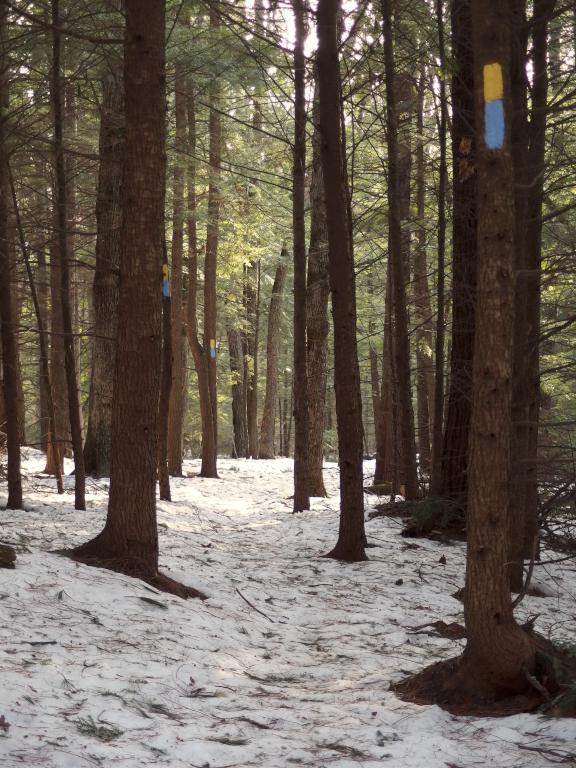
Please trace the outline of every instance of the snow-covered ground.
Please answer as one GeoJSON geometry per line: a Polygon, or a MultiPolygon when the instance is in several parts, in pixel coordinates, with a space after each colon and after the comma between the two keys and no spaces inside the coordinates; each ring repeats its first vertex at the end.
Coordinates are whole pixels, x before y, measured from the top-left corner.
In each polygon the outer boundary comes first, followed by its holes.
{"type": "MultiPolygon", "coordinates": [[[[89,482],[87,512],[74,511],[72,491],[58,498],[52,481],[38,475],[43,463],[36,452],[27,453],[26,512],[1,512],[0,540],[18,547],[17,570],[0,570],[0,713],[11,726],[5,733],[0,725],[0,767],[37,766],[56,768],[165,766],[171,768],[325,767],[464,768],[480,766],[539,768],[576,754],[576,722],[527,715],[498,719],[456,718],[437,708],[405,704],[388,690],[391,683],[435,660],[457,654],[461,644],[410,629],[437,620],[462,621],[461,604],[451,596],[464,582],[464,547],[402,539],[398,522],[379,518],[367,522],[370,562],[346,565],[319,557],[335,543],[338,524],[337,471],[333,464],[326,468],[330,499],[315,499],[310,513],[291,515],[292,469],[291,461],[220,461],[221,480],[198,479],[198,462],[185,463],[191,477],[172,482],[173,503],[159,503],[161,569],[210,595],[208,601],[181,601],[127,577],[73,563],[48,551],[81,543],[101,529],[105,515],[107,482],[89,482]]],[[[536,628],[558,640],[573,640],[576,615],[576,576],[568,563],[538,569],[538,580],[551,588],[552,598],[527,598],[519,610],[520,619],[539,613],[536,628]]]]}

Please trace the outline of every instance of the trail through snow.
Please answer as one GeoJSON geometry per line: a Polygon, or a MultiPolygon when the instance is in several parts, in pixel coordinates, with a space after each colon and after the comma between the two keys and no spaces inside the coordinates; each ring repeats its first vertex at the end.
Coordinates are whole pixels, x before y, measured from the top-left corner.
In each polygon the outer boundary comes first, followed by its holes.
{"type": "MultiPolygon", "coordinates": [[[[11,725],[6,733],[0,728],[0,766],[58,768],[162,766],[172,768],[326,767],[467,768],[488,764],[501,768],[542,768],[558,757],[576,760],[576,722],[525,715],[498,719],[456,718],[435,707],[420,707],[402,702],[388,690],[390,683],[434,661],[457,654],[462,644],[410,630],[434,620],[462,621],[462,605],[451,596],[464,582],[464,547],[402,539],[398,522],[380,518],[367,522],[370,561],[349,566],[319,557],[334,544],[338,526],[337,467],[327,465],[328,499],[314,499],[310,513],[291,515],[292,465],[290,460],[258,461],[220,460],[220,481],[192,477],[172,481],[173,503],[159,502],[160,559],[164,572],[209,594],[208,601],[181,601],[127,577],[73,563],[49,551],[78,544],[100,531],[105,517],[107,482],[89,482],[88,511],[74,511],[72,492],[58,498],[52,481],[39,475],[43,462],[38,452],[27,453],[26,512],[1,512],[0,539],[18,547],[17,570],[0,572],[0,712],[11,725]]],[[[569,562],[548,567],[544,575],[553,597],[526,599],[519,610],[520,620],[539,612],[536,628],[558,640],[575,642],[576,578],[569,562]]],[[[198,462],[185,462],[186,472],[195,475],[198,462]]]]}

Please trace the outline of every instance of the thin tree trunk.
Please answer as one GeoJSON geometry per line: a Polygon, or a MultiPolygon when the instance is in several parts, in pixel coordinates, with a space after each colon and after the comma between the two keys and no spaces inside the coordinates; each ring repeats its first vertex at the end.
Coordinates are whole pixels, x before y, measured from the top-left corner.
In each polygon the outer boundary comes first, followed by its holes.
{"type": "Polygon", "coordinates": [[[471,41],[471,0],[452,0],[452,41],[456,70],[452,79],[452,144],[453,168],[452,197],[453,201],[452,248],[452,325],[449,386],[443,445],[440,495],[452,500],[463,509],[466,504],[468,477],[468,448],[471,412],[477,269],[477,198],[476,139],[474,129],[474,86],[471,41]]]}
{"type": "Polygon", "coordinates": [[[77,377],[72,315],[70,280],[70,259],[69,255],[67,195],[63,140],[63,100],[61,62],[62,45],[61,41],[59,0],[52,0],[53,44],[53,54],[51,92],[54,126],[56,209],[59,247],[62,315],[62,323],[64,342],[64,356],[68,396],[69,414],[75,469],[75,509],[85,509],[85,477],[81,417],[77,377]]]}
{"type": "Polygon", "coordinates": [[[184,225],[184,169],[186,146],[186,81],[183,63],[177,63],[175,69],[175,84],[176,152],[173,181],[173,208],[171,277],[172,381],[170,397],[168,428],[168,468],[171,475],[182,477],[183,427],[185,408],[186,380],[186,363],[183,308],[183,278],[182,273],[184,225]]]}
{"type": "Polygon", "coordinates": [[[101,112],[99,155],[100,160],[96,209],[97,232],[96,247],[96,265],[93,288],[94,334],[92,341],[92,362],[90,388],[88,424],[84,453],[87,474],[97,477],[110,476],[110,463],[113,379],[109,372],[115,359],[118,322],[118,312],[121,214],[120,203],[122,168],[122,159],[124,152],[124,94],[121,59],[114,59],[111,67],[102,78],[103,98],[101,112]]]}
{"type": "Polygon", "coordinates": [[[310,185],[310,203],[311,209],[307,283],[307,364],[308,386],[308,457],[309,491],[311,496],[323,497],[327,495],[323,479],[324,433],[326,402],[328,343],[329,328],[328,305],[330,292],[329,273],[328,236],[322,167],[318,87],[316,82],[313,110],[314,127],[312,141],[313,152],[310,185]]]}
{"type": "Polygon", "coordinates": [[[3,0],[0,4],[0,275],[0,320],[2,356],[1,361],[6,437],[8,457],[7,473],[8,489],[7,509],[20,509],[23,502],[21,472],[20,437],[20,422],[22,418],[18,396],[18,371],[19,365],[16,329],[14,321],[13,274],[11,267],[7,233],[8,221],[8,204],[7,195],[8,185],[6,175],[7,160],[6,155],[6,122],[9,106],[9,64],[7,59],[6,38],[7,6],[3,0]]]}
{"type": "Polygon", "coordinates": [[[437,312],[435,354],[435,372],[432,447],[432,465],[430,486],[433,494],[438,494],[442,486],[442,452],[444,396],[445,300],[445,264],[446,232],[446,196],[447,178],[446,139],[448,115],[445,73],[445,56],[443,0],[436,0],[436,15],[439,44],[439,59],[440,66],[439,89],[440,113],[438,131],[439,153],[438,221],[437,280],[437,312]]]}
{"type": "Polygon", "coordinates": [[[161,270],[164,246],[165,151],[165,3],[158,0],[126,0],[126,25],[124,49],[124,78],[126,98],[126,138],[122,179],[121,274],[117,349],[112,424],[111,477],[108,513],[105,528],[96,538],[75,550],[73,554],[81,560],[116,561],[118,568],[149,578],[156,576],[158,568],[158,540],[156,520],[156,488],[158,437],[158,411],[161,365],[161,270]]]}
{"type": "Polygon", "coordinates": [[[27,248],[26,239],[21,220],[18,203],[10,166],[6,164],[10,185],[21,251],[24,261],[37,323],[40,353],[40,366],[43,388],[45,392],[49,424],[48,437],[48,449],[54,460],[58,494],[64,493],[61,468],[62,464],[60,453],[60,445],[56,438],[56,414],[52,388],[50,378],[48,339],[44,324],[44,319],[27,248]]]}
{"type": "Polygon", "coordinates": [[[274,432],[275,414],[278,390],[278,371],[283,294],[287,268],[285,263],[288,255],[283,247],[281,254],[282,261],[277,267],[272,292],[268,317],[267,352],[266,381],[266,388],[259,446],[259,458],[264,459],[274,458],[274,432]]]}
{"type": "Polygon", "coordinates": [[[362,444],[362,409],[356,333],[356,306],[354,260],[351,244],[344,154],[342,150],[341,121],[342,104],[337,35],[337,25],[340,3],[332,0],[320,0],[317,15],[318,53],[317,57],[322,143],[322,161],[329,244],[329,268],[335,343],[334,348],[334,366],[340,474],[340,526],[337,544],[328,556],[347,561],[358,561],[366,559],[365,550],[362,444]]]}
{"type": "Polygon", "coordinates": [[[160,500],[171,501],[170,476],[168,461],[169,441],[169,414],[171,394],[173,387],[173,356],[172,343],[173,339],[171,297],[171,284],[166,246],[164,246],[165,251],[164,262],[162,266],[163,279],[162,284],[162,359],[158,422],[158,476],[160,500]]]}
{"type": "Polygon", "coordinates": [[[246,458],[258,459],[258,403],[259,341],[260,297],[261,288],[260,283],[260,260],[246,268],[247,291],[246,295],[247,321],[247,355],[250,361],[245,370],[246,384],[246,400],[248,447],[246,458]],[[250,283],[250,275],[254,276],[255,286],[250,283]]]}
{"type": "Polygon", "coordinates": [[[398,381],[397,393],[401,443],[402,471],[401,483],[404,487],[406,498],[411,499],[417,498],[419,493],[416,460],[414,418],[411,394],[409,340],[404,265],[402,255],[402,239],[399,197],[398,154],[397,150],[398,120],[394,82],[394,61],[392,27],[392,18],[390,0],[382,0],[385,71],[387,107],[388,182],[389,233],[389,246],[391,258],[395,321],[395,337],[394,350],[396,373],[398,381]]]}
{"type": "Polygon", "coordinates": [[[232,383],[231,387],[232,391],[233,446],[231,454],[233,458],[245,457],[247,449],[247,432],[244,375],[244,360],[242,332],[235,328],[227,327],[227,333],[232,383]]]}
{"type": "MultiPolygon", "coordinates": [[[[391,283],[390,257],[389,255],[387,272],[385,298],[385,311],[383,341],[383,359],[379,417],[377,427],[377,448],[374,479],[374,485],[383,485],[387,483],[392,483],[396,473],[395,469],[396,463],[394,433],[395,406],[394,389],[393,320],[393,305],[391,283]]],[[[394,486],[393,490],[398,490],[394,486]]]]}
{"type": "Polygon", "coordinates": [[[307,325],[306,284],[305,203],[306,137],[305,57],[304,52],[305,30],[305,7],[302,0],[293,0],[292,5],[295,23],[294,72],[294,102],[295,116],[293,157],[292,196],[293,201],[292,210],[294,270],[294,411],[295,433],[294,462],[294,497],[293,512],[300,512],[310,508],[310,494],[308,472],[308,439],[309,435],[308,416],[308,387],[306,335],[307,325]]]}
{"type": "Polygon", "coordinates": [[[197,375],[202,431],[202,455],[200,476],[217,478],[217,447],[210,388],[209,359],[209,352],[204,349],[199,339],[197,315],[198,249],[197,231],[196,168],[195,154],[196,150],[196,122],[194,92],[192,82],[188,80],[187,89],[188,142],[189,159],[187,184],[188,190],[188,219],[187,223],[189,250],[187,305],[187,335],[194,362],[197,375]]]}
{"type": "Polygon", "coordinates": [[[417,327],[416,334],[417,400],[418,443],[421,469],[428,474],[431,468],[431,428],[434,393],[434,371],[432,361],[433,337],[431,300],[428,282],[426,250],[425,193],[425,169],[423,127],[424,105],[424,77],[421,73],[418,87],[416,169],[417,239],[414,261],[414,300],[416,311],[417,327]]]}
{"type": "MultiPolygon", "coordinates": [[[[207,225],[204,276],[204,326],[203,349],[207,358],[208,378],[214,447],[214,453],[217,454],[218,436],[217,393],[217,355],[216,332],[217,306],[216,284],[217,274],[217,260],[219,232],[220,198],[220,175],[222,142],[218,84],[214,80],[210,86],[209,135],[209,178],[207,212],[207,225]]],[[[220,25],[220,18],[217,11],[211,7],[210,14],[210,27],[216,31],[220,25]]],[[[216,456],[214,456],[214,470],[216,463],[216,456]]]]}

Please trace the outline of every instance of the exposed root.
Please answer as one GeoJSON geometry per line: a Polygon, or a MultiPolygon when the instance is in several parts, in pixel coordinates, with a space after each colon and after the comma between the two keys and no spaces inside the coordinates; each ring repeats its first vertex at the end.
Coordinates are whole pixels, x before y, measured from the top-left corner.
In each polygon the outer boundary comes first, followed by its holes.
{"type": "Polygon", "coordinates": [[[183,599],[193,598],[206,599],[206,595],[199,591],[183,584],[160,572],[141,559],[134,557],[125,557],[105,558],[83,554],[81,547],[75,550],[61,551],[60,553],[76,561],[92,567],[107,569],[130,577],[137,578],[163,592],[174,595],[183,599]]]}

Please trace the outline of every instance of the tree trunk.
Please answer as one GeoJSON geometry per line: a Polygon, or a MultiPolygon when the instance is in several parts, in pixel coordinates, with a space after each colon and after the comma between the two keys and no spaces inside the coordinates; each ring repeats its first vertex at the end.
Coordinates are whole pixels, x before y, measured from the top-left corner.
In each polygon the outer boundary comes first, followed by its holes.
{"type": "Polygon", "coordinates": [[[176,153],[173,180],[172,262],[171,267],[171,313],[172,382],[171,386],[168,427],[168,470],[171,475],[182,477],[183,425],[185,409],[186,377],[185,330],[183,312],[183,278],[182,274],[184,223],[184,169],[186,146],[186,82],[184,66],[177,62],[175,76],[176,153]]]}
{"type": "Polygon", "coordinates": [[[245,267],[245,282],[244,291],[246,315],[246,329],[244,341],[245,353],[244,377],[245,385],[247,436],[247,447],[246,458],[258,459],[258,369],[260,298],[260,260],[245,267]]]}
{"type": "MultiPolygon", "coordinates": [[[[387,272],[385,298],[385,312],[383,342],[383,352],[382,381],[379,401],[380,405],[377,428],[377,448],[374,479],[374,485],[382,485],[386,483],[392,483],[396,475],[396,466],[397,462],[395,454],[396,444],[394,437],[395,405],[394,386],[393,321],[390,257],[389,255],[387,272]]],[[[393,491],[398,489],[394,486],[393,491]]]]}
{"type": "Polygon", "coordinates": [[[306,332],[307,328],[306,283],[305,204],[306,140],[305,56],[304,52],[305,30],[305,7],[302,0],[292,0],[295,25],[294,70],[295,89],[294,94],[295,124],[294,128],[292,206],[294,273],[293,315],[294,333],[294,388],[293,392],[295,436],[294,457],[294,497],[293,512],[299,512],[310,508],[310,494],[308,472],[308,388],[306,332]]]}
{"type": "Polygon", "coordinates": [[[317,15],[318,53],[317,57],[322,143],[322,161],[329,245],[329,268],[335,343],[334,354],[334,365],[340,476],[340,526],[337,544],[328,556],[347,561],[358,561],[366,559],[365,550],[362,447],[362,409],[356,335],[356,306],[354,260],[349,234],[350,230],[346,186],[345,159],[342,149],[341,124],[342,104],[337,35],[337,21],[341,3],[330,0],[320,0],[317,15]]]}
{"type": "Polygon", "coordinates": [[[329,295],[328,238],[322,165],[319,117],[318,87],[316,82],[313,110],[314,127],[312,141],[313,152],[310,185],[310,203],[311,209],[306,302],[307,324],[308,424],[309,431],[308,444],[308,456],[309,492],[311,496],[323,497],[327,495],[323,479],[324,433],[326,402],[328,343],[329,328],[328,307],[329,295]]]}
{"type": "Polygon", "coordinates": [[[210,351],[203,347],[199,339],[197,315],[197,283],[198,261],[196,181],[196,122],[194,92],[191,80],[189,80],[187,86],[188,144],[189,159],[188,164],[188,221],[189,265],[188,270],[189,278],[187,294],[187,335],[194,362],[197,375],[202,431],[202,454],[200,476],[217,478],[217,447],[215,425],[212,410],[212,401],[210,387],[209,358],[210,351]]]}
{"type": "Polygon", "coordinates": [[[442,480],[439,494],[452,500],[464,509],[466,502],[468,479],[468,445],[470,429],[473,355],[474,349],[477,266],[477,196],[476,143],[474,128],[474,87],[472,49],[470,45],[471,33],[471,0],[452,0],[452,42],[456,67],[452,80],[452,140],[453,172],[452,195],[453,200],[452,251],[452,328],[450,366],[450,378],[442,455],[442,480]]]}
{"type": "Polygon", "coordinates": [[[53,54],[51,92],[54,126],[56,212],[60,265],[60,297],[62,308],[62,324],[64,347],[64,355],[68,400],[68,405],[75,470],[75,509],[85,510],[85,478],[81,416],[78,386],[71,300],[70,273],[70,261],[68,231],[67,185],[63,140],[63,97],[61,63],[62,46],[60,27],[60,11],[59,0],[52,0],[52,14],[53,54]]]}
{"type": "Polygon", "coordinates": [[[246,457],[247,444],[246,402],[245,398],[243,341],[241,331],[235,328],[227,327],[227,333],[232,383],[232,409],[233,433],[232,458],[246,457]]]}
{"type": "Polygon", "coordinates": [[[428,282],[426,250],[425,188],[424,129],[424,77],[421,73],[418,89],[416,166],[416,198],[418,226],[416,236],[417,241],[414,259],[414,300],[417,320],[416,343],[417,386],[416,388],[417,402],[418,442],[421,469],[428,474],[431,468],[431,450],[432,418],[434,395],[434,370],[432,362],[433,338],[431,298],[428,282]]]}
{"type": "Polygon", "coordinates": [[[121,274],[117,349],[112,424],[111,477],[109,504],[105,528],[96,538],[75,550],[75,556],[82,559],[121,560],[123,571],[138,566],[138,575],[156,575],[158,566],[158,539],[156,521],[156,487],[158,436],[158,411],[161,363],[161,271],[164,243],[165,149],[165,3],[158,0],[126,0],[126,26],[124,48],[124,65],[126,137],[122,177],[121,274]]]}
{"type": "Polygon", "coordinates": [[[173,337],[171,299],[171,284],[166,246],[164,246],[165,252],[162,268],[163,277],[162,286],[162,355],[158,423],[158,475],[160,500],[171,501],[170,476],[168,461],[169,421],[169,414],[171,394],[173,387],[173,356],[172,343],[173,337]]]}
{"type": "Polygon", "coordinates": [[[102,100],[99,147],[99,171],[96,210],[97,233],[96,246],[96,265],[93,288],[94,334],[92,341],[92,362],[90,388],[88,424],[84,453],[87,474],[97,477],[105,477],[110,475],[111,424],[112,416],[113,380],[110,371],[115,359],[118,322],[118,310],[121,212],[120,207],[122,160],[124,153],[124,91],[122,79],[122,62],[118,58],[102,78],[102,100]]]}
{"type": "Polygon", "coordinates": [[[440,74],[439,81],[439,91],[440,111],[438,132],[439,152],[438,222],[437,279],[437,314],[435,348],[435,372],[432,447],[432,465],[430,486],[433,494],[438,494],[442,486],[442,450],[444,399],[444,358],[445,336],[445,263],[446,229],[446,193],[447,179],[446,138],[448,115],[446,84],[444,75],[446,61],[444,35],[443,0],[436,0],[436,14],[439,43],[440,74]]]}
{"type": "Polygon", "coordinates": [[[7,475],[8,487],[7,509],[20,509],[23,503],[21,473],[20,438],[20,422],[22,417],[18,395],[18,373],[19,363],[13,301],[13,270],[11,270],[7,231],[8,217],[7,180],[6,175],[7,159],[5,154],[6,148],[6,122],[9,105],[9,67],[6,54],[6,33],[7,11],[6,3],[2,0],[0,4],[0,272],[3,276],[0,282],[0,308],[2,393],[4,404],[5,426],[8,457],[7,475]]]}
{"type": "Polygon", "coordinates": [[[394,351],[397,380],[397,389],[399,424],[400,428],[402,472],[400,480],[405,489],[406,499],[416,499],[419,494],[416,458],[414,419],[411,395],[409,339],[404,265],[402,255],[402,241],[397,137],[398,133],[398,112],[396,104],[392,26],[392,18],[390,0],[382,0],[386,91],[387,104],[388,185],[389,233],[389,247],[391,258],[395,321],[394,327],[395,331],[394,351]]]}
{"type": "Polygon", "coordinates": [[[281,254],[282,263],[278,264],[273,286],[268,317],[266,384],[265,397],[259,446],[259,459],[274,459],[274,433],[275,415],[278,390],[278,369],[283,296],[284,286],[287,268],[285,262],[288,255],[284,247],[281,254]]]}
{"type": "MultiPolygon", "coordinates": [[[[203,343],[204,353],[207,359],[208,379],[214,448],[214,466],[216,462],[218,438],[217,397],[217,355],[216,332],[217,306],[216,284],[217,274],[217,258],[219,234],[220,195],[220,175],[222,142],[218,84],[213,80],[210,89],[209,133],[209,180],[207,210],[207,225],[204,276],[204,332],[203,343]]],[[[210,27],[217,30],[220,25],[220,18],[217,10],[210,8],[210,27]]]]}
{"type": "Polygon", "coordinates": [[[468,534],[465,609],[467,641],[461,673],[465,685],[484,694],[523,691],[528,685],[525,674],[533,668],[534,651],[528,637],[514,620],[507,574],[509,525],[512,351],[514,324],[514,177],[511,151],[510,36],[511,25],[510,0],[503,0],[497,6],[482,0],[472,0],[473,42],[475,69],[475,106],[478,164],[478,296],[474,358],[472,419],[471,423],[467,528],[468,534]]]}

